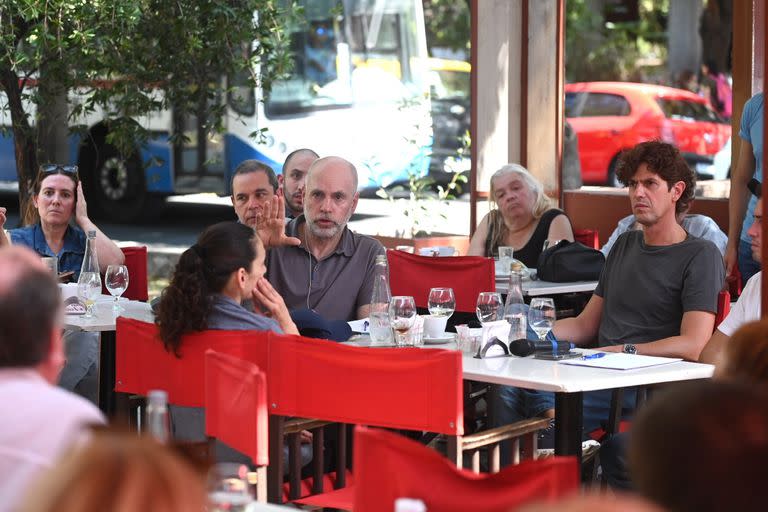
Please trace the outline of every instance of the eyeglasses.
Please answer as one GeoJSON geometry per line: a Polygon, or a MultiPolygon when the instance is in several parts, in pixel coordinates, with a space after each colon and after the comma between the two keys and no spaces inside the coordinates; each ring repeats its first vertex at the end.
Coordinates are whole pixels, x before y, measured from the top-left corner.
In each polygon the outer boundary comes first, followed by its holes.
{"type": "Polygon", "coordinates": [[[45,164],[40,166],[40,171],[42,175],[48,175],[62,173],[76,177],[78,176],[78,166],[76,165],[45,164]]]}

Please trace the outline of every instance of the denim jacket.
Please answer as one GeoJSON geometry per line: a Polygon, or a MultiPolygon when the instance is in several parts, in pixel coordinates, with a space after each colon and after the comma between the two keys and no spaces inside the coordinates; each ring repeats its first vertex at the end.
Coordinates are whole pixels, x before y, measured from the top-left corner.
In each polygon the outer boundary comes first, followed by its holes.
{"type": "Polygon", "coordinates": [[[64,236],[62,250],[57,255],[52,251],[46,241],[40,223],[9,231],[12,244],[27,246],[43,257],[57,256],[59,272],[73,271],[78,279],[83,260],[86,242],[86,235],[79,227],[68,226],[64,236]]]}

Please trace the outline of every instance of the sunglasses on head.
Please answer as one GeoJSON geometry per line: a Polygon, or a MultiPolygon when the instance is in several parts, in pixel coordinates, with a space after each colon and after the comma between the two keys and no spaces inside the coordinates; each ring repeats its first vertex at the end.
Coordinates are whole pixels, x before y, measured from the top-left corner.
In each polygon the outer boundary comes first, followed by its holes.
{"type": "Polygon", "coordinates": [[[78,166],[76,165],[45,164],[40,166],[40,171],[42,175],[48,175],[62,173],[74,176],[76,177],[78,174],[78,166]]]}

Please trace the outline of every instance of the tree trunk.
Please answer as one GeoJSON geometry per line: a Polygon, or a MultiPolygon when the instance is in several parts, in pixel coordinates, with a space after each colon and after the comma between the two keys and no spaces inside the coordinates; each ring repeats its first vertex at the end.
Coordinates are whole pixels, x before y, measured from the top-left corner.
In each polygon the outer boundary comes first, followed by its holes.
{"type": "Polygon", "coordinates": [[[710,61],[716,68],[720,72],[728,74],[731,68],[730,54],[731,50],[731,42],[733,9],[732,0],[708,0],[704,11],[701,16],[700,34],[703,44],[702,53],[704,62],[710,61]]]}
{"type": "Polygon", "coordinates": [[[32,130],[22,104],[22,88],[19,82],[19,77],[9,68],[0,68],[0,83],[7,96],[7,104],[11,114],[12,129],[14,140],[15,158],[19,188],[19,198],[21,222],[22,227],[33,221],[33,216],[31,210],[31,197],[32,187],[38,165],[34,139],[32,135],[32,130]]]}
{"type": "Polygon", "coordinates": [[[667,35],[668,33],[668,46],[669,50],[668,69],[671,81],[677,81],[683,71],[689,71],[693,73],[698,73],[701,61],[702,42],[697,29],[696,22],[700,17],[702,12],[702,0],[675,0],[670,2],[667,35]]]}
{"type": "Polygon", "coordinates": [[[40,97],[37,114],[37,141],[38,155],[41,162],[46,163],[57,163],[64,164],[75,163],[70,161],[68,119],[68,105],[67,88],[58,83],[56,79],[56,71],[49,72],[47,65],[40,68],[40,76],[38,90],[40,97]]]}

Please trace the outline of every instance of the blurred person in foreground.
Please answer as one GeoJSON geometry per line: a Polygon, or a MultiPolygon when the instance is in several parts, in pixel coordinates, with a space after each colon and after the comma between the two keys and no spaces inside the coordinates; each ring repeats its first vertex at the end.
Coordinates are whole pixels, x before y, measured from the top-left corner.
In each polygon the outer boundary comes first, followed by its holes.
{"type": "Polygon", "coordinates": [[[634,421],[629,446],[630,469],[637,492],[671,512],[764,511],[768,500],[768,488],[765,484],[765,465],[768,458],[768,393],[765,385],[757,386],[753,383],[715,381],[705,381],[677,385],[656,396],[639,411],[634,421]]]}
{"type": "Polygon", "coordinates": [[[150,437],[139,437],[133,434],[104,431],[93,433],[91,440],[67,453],[54,468],[43,475],[32,488],[20,512],[152,512],[205,511],[207,504],[206,488],[203,474],[165,445],[160,444],[150,437]]]}
{"type": "Polygon", "coordinates": [[[286,219],[292,219],[302,214],[303,212],[304,193],[307,173],[312,163],[320,157],[314,150],[306,148],[302,148],[294,151],[289,154],[284,161],[282,173],[277,178],[280,186],[279,193],[285,198],[285,203],[286,219]]]}
{"type": "MultiPolygon", "coordinates": [[[[10,242],[14,245],[27,246],[42,257],[57,257],[59,272],[73,272],[74,281],[78,279],[85,253],[87,231],[96,231],[95,243],[100,269],[103,275],[109,265],[116,265],[124,263],[124,255],[120,248],[110,239],[90,220],[77,166],[53,164],[40,165],[34,184],[30,211],[36,220],[30,226],[9,230],[10,242]]],[[[64,331],[64,344],[67,362],[60,376],[59,385],[63,388],[77,393],[95,403],[97,398],[99,336],[96,332],[64,331]]],[[[7,244],[7,239],[0,239],[0,245],[7,244]]],[[[0,223],[0,234],[3,227],[0,223]]]]}
{"type": "Polygon", "coordinates": [[[291,310],[305,308],[314,311],[327,320],[349,321],[368,317],[373,287],[373,273],[376,256],[385,252],[383,246],[374,238],[352,232],[348,227],[348,223],[356,208],[359,200],[357,171],[353,164],[343,158],[331,156],[314,160],[307,173],[303,204],[304,212],[286,225],[285,234],[288,239],[300,241],[300,245],[270,243],[267,260],[267,278],[291,310]]]}
{"type": "MultiPolygon", "coordinates": [[[[620,180],[627,185],[633,214],[644,227],[643,231],[629,231],[621,235],[608,256],[597,286],[585,309],[576,317],[556,321],[551,334],[557,339],[585,346],[596,343],[600,351],[682,358],[695,361],[713,331],[718,295],[725,281],[722,257],[712,242],[691,236],[676,222],[676,214],[686,209],[694,194],[695,176],[676,147],[662,142],[650,141],[641,143],[620,156],[617,174],[620,180]]],[[[497,424],[502,425],[537,416],[554,417],[554,394],[508,386],[501,386],[498,395],[497,424]]],[[[598,429],[609,416],[612,390],[585,392],[583,403],[583,428],[586,433],[598,429]]],[[[626,393],[622,409],[628,414],[634,407],[634,393],[626,393]]],[[[554,428],[549,428],[542,440],[542,447],[548,447],[554,428]]],[[[505,449],[501,452],[506,460],[509,451],[505,449]]]]}
{"type": "Polygon", "coordinates": [[[89,425],[104,423],[104,418],[96,407],[82,398],[55,386],[65,361],[62,334],[63,308],[58,286],[49,271],[31,250],[20,247],[0,248],[0,371],[0,415],[4,424],[0,430],[0,511],[17,509],[18,501],[30,483],[45,469],[52,466],[57,458],[73,444],[86,438],[89,425]]]}
{"type": "Polygon", "coordinates": [[[490,181],[491,187],[489,199],[492,209],[481,221],[471,240],[468,255],[493,257],[498,255],[498,246],[512,246],[514,251],[514,257],[528,267],[535,268],[545,241],[574,240],[573,232],[570,221],[564,212],[552,206],[550,199],[545,194],[542,184],[532,176],[528,170],[517,164],[507,164],[492,175],[490,181]]]}

